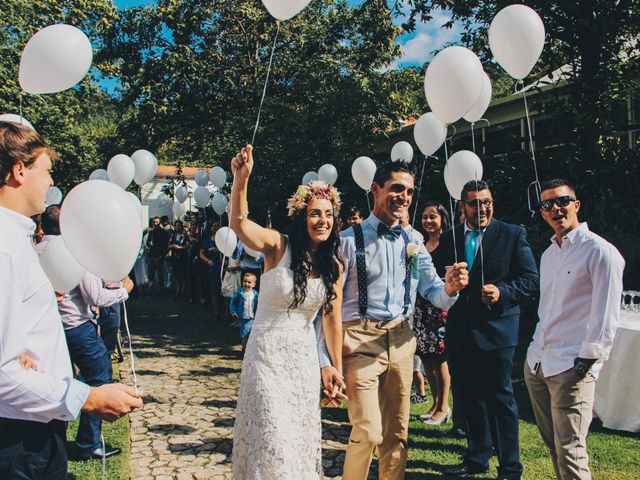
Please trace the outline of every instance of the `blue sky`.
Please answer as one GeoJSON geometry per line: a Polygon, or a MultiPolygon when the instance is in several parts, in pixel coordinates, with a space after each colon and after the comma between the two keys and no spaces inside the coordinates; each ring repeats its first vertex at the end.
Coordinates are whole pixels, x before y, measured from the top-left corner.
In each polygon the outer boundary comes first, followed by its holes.
{"type": "MultiPolygon", "coordinates": [[[[458,40],[460,36],[460,30],[458,26],[455,26],[451,29],[443,29],[439,27],[450,20],[449,15],[442,11],[435,13],[433,21],[426,23],[418,23],[415,31],[409,34],[405,34],[399,39],[399,43],[402,47],[403,53],[401,57],[389,67],[394,68],[405,66],[421,65],[431,58],[430,53],[441,48],[449,42],[454,42],[458,40]]],[[[140,6],[154,3],[153,0],[114,0],[116,7],[120,9],[140,6]]],[[[353,6],[361,4],[363,0],[348,0],[348,3],[353,6]]],[[[394,21],[401,23],[403,18],[398,18],[394,21]]]]}

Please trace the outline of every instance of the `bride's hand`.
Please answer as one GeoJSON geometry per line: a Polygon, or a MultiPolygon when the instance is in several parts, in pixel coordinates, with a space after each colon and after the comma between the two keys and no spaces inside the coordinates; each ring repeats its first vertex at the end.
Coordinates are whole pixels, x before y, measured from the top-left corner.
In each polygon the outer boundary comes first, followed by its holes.
{"type": "Polygon", "coordinates": [[[239,180],[243,180],[247,179],[250,175],[252,171],[254,163],[252,153],[253,148],[251,145],[247,145],[241,149],[241,150],[232,160],[231,166],[231,170],[234,176],[239,180]]]}
{"type": "Polygon", "coordinates": [[[323,392],[326,398],[322,402],[324,406],[341,407],[341,399],[348,400],[348,398],[343,392],[346,388],[342,375],[334,366],[328,366],[321,369],[322,382],[324,387],[323,392]]]}

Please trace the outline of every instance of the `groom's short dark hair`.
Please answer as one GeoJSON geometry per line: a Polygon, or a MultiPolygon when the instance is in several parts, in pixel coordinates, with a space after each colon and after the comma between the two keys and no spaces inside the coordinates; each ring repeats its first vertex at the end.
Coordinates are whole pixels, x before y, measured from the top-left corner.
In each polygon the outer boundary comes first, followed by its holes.
{"type": "Polygon", "coordinates": [[[395,172],[399,172],[408,173],[412,176],[415,176],[415,173],[409,163],[405,162],[396,161],[396,162],[389,161],[378,167],[376,171],[373,181],[381,187],[391,178],[391,174],[395,172]]]}

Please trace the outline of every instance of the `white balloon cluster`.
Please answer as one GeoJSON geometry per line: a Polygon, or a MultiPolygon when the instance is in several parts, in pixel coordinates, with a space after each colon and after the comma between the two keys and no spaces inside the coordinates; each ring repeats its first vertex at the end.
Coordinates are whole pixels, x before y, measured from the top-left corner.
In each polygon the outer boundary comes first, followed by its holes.
{"type": "Polygon", "coordinates": [[[310,0],[262,0],[262,2],[272,16],[281,22],[289,19],[296,15],[310,3],[310,0]]]}

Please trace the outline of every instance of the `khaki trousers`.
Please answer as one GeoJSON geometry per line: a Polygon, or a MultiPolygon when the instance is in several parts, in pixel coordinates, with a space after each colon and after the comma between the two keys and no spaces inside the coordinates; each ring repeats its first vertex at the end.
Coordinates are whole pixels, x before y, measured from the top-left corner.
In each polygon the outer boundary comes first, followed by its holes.
{"type": "Polygon", "coordinates": [[[535,375],[525,361],[524,376],[535,415],[537,425],[543,440],[550,450],[556,477],[561,480],[591,480],[591,473],[589,468],[586,439],[591,421],[595,391],[595,378],[590,374],[581,379],[573,368],[559,374],[545,378],[540,367],[535,375]]]}
{"type": "Polygon", "coordinates": [[[379,479],[384,480],[400,480],[404,478],[407,456],[407,444],[410,409],[410,394],[413,375],[413,359],[416,341],[408,322],[404,319],[397,319],[389,322],[377,322],[366,320],[347,321],[343,326],[344,339],[343,350],[343,369],[347,388],[349,417],[352,427],[345,458],[343,480],[366,480],[375,447],[379,450],[379,479]]]}

